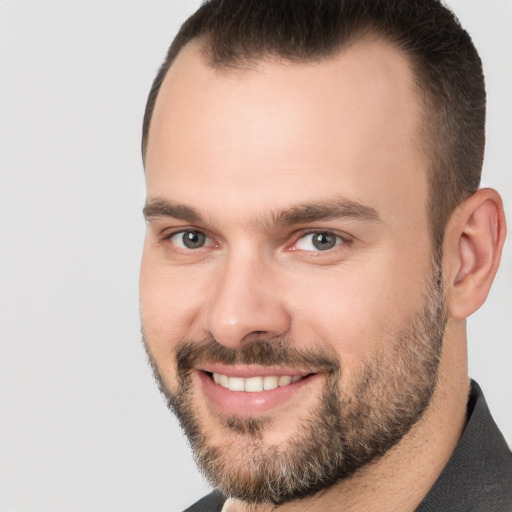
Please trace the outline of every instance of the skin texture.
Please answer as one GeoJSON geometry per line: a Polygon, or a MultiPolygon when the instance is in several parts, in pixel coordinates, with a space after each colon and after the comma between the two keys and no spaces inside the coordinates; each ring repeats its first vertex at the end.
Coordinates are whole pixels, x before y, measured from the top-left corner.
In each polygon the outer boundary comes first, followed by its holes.
{"type": "MultiPolygon", "coordinates": [[[[260,340],[284,340],[300,352],[322,350],[337,357],[343,367],[336,387],[346,393],[354,393],[365,362],[384,355],[424,302],[426,284],[432,275],[432,250],[428,228],[427,158],[418,135],[422,116],[408,60],[385,42],[363,41],[331,59],[317,63],[295,64],[270,59],[233,70],[213,69],[205,61],[195,43],[184,49],[169,71],[158,97],[150,131],[146,163],[148,228],[141,270],[141,313],[147,348],[165,387],[172,393],[179,388],[175,351],[184,343],[212,339],[235,351],[260,340]],[[339,205],[342,200],[345,215],[310,220],[291,215],[305,205],[339,205]],[[330,232],[340,237],[334,249],[317,251],[306,235],[311,232],[330,232]],[[206,246],[193,250],[182,247],[179,232],[188,229],[206,234],[206,246]]],[[[497,268],[505,231],[501,202],[495,191],[481,190],[456,210],[447,228],[442,266],[448,317],[440,360],[438,382],[426,413],[397,444],[373,464],[314,497],[283,505],[282,510],[335,509],[342,499],[343,510],[368,510],[386,503],[390,510],[414,510],[435,480],[454,449],[465,422],[465,403],[468,389],[464,319],[483,303],[497,268]]],[[[239,416],[271,420],[259,432],[262,447],[284,446],[319,405],[328,378],[320,374],[263,414],[252,414],[250,403],[239,416]]],[[[222,447],[232,458],[247,448],[247,436],[233,434],[226,426],[226,413],[207,396],[198,367],[191,374],[188,391],[190,403],[212,446],[222,447]]],[[[382,380],[379,398],[391,396],[392,384],[382,380]]],[[[240,364],[236,370],[258,374],[258,368],[240,364]]],[[[243,503],[232,501],[229,510],[244,510],[243,503]]]]}

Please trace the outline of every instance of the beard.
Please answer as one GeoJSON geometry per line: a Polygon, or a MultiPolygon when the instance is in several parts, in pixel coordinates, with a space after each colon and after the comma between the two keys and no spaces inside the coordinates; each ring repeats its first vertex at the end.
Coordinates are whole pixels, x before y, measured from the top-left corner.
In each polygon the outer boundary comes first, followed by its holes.
{"type": "Polygon", "coordinates": [[[225,495],[252,504],[270,503],[276,505],[311,496],[354,474],[357,470],[378,459],[401,440],[427,409],[437,384],[438,369],[446,322],[440,265],[435,264],[425,288],[420,306],[397,332],[385,335],[381,351],[364,360],[353,374],[355,381],[342,387],[343,362],[336,354],[322,349],[298,350],[290,340],[255,340],[236,349],[223,346],[213,339],[186,341],[178,345],[175,350],[178,383],[176,391],[168,389],[144,338],[146,350],[157,382],[169,406],[176,415],[188,438],[199,468],[210,483],[225,495]],[[264,442],[265,431],[271,430],[273,419],[236,416],[214,418],[225,431],[225,444],[213,445],[206,421],[201,419],[194,401],[191,371],[199,363],[204,361],[232,364],[253,364],[304,368],[314,373],[321,373],[326,377],[317,405],[298,421],[293,434],[280,444],[269,445],[264,442]]]}

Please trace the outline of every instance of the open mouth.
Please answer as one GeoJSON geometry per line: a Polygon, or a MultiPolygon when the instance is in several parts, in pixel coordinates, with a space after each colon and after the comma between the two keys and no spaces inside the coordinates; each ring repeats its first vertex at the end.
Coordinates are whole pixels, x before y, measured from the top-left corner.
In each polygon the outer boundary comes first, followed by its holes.
{"type": "Polygon", "coordinates": [[[300,395],[310,382],[316,381],[322,376],[318,373],[298,372],[292,369],[280,369],[260,368],[228,368],[223,365],[216,365],[218,368],[207,368],[197,369],[197,375],[207,398],[212,406],[218,411],[227,415],[233,415],[252,416],[266,413],[279,406],[283,406],[295,397],[300,395]]]}
{"type": "Polygon", "coordinates": [[[254,392],[260,392],[275,389],[279,387],[284,387],[297,382],[307,377],[308,376],[294,375],[286,375],[274,376],[270,375],[264,376],[254,376],[246,378],[238,377],[232,377],[214,372],[208,372],[208,373],[215,383],[226,389],[233,391],[254,392]]]}

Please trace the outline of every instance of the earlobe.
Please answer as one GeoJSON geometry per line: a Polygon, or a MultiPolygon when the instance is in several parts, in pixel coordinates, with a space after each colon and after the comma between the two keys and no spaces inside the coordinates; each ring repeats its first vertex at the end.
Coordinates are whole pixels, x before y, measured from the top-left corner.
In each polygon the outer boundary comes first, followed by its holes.
{"type": "Polygon", "coordinates": [[[501,198],[495,190],[489,189],[480,189],[460,205],[452,216],[447,227],[444,250],[446,258],[445,265],[445,287],[447,306],[450,317],[458,319],[466,318],[478,309],[484,302],[488,294],[499,265],[506,232],[505,220],[501,198]]]}

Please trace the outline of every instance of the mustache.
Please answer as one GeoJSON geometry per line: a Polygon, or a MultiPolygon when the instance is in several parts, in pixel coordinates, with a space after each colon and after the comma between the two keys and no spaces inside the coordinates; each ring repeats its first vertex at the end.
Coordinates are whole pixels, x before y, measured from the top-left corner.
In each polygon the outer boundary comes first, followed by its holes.
{"type": "Polygon", "coordinates": [[[340,364],[337,356],[321,348],[307,349],[300,349],[294,346],[292,342],[283,339],[273,340],[256,340],[236,348],[232,348],[221,344],[213,338],[201,340],[188,340],[180,343],[176,348],[176,362],[178,373],[183,374],[203,363],[220,363],[230,365],[236,364],[270,366],[283,366],[305,370],[315,373],[321,372],[336,373],[340,372],[340,364]]]}

